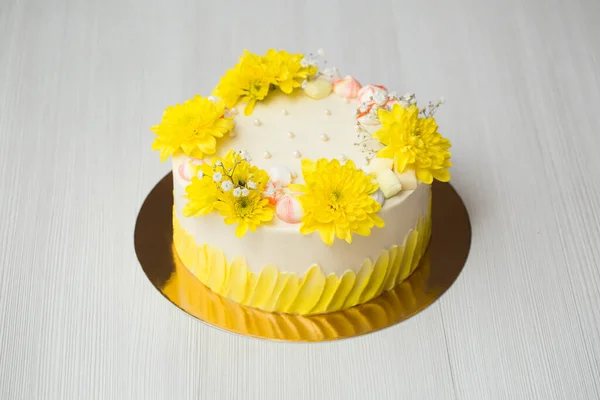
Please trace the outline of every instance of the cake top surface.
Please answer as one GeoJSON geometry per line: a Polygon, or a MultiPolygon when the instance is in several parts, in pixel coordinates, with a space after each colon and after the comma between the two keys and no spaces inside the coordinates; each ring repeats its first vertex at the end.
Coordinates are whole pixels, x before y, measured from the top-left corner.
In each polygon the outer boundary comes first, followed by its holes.
{"type": "Polygon", "coordinates": [[[358,102],[355,98],[346,100],[337,96],[328,96],[320,100],[313,100],[300,91],[288,95],[278,91],[262,102],[256,105],[251,115],[247,116],[242,113],[235,115],[235,126],[227,137],[223,138],[216,151],[216,156],[223,156],[231,149],[242,150],[251,156],[253,165],[268,171],[274,167],[285,166],[297,176],[296,183],[304,182],[301,172],[301,160],[305,158],[315,160],[322,158],[337,159],[341,161],[352,160],[359,168],[368,165],[368,151],[363,148],[357,135],[357,129],[364,129],[371,133],[375,132],[376,128],[372,126],[358,127],[355,119],[358,102]]]}
{"type": "Polygon", "coordinates": [[[225,73],[210,97],[197,96],[183,103],[166,108],[160,123],[152,128],[156,136],[152,149],[160,151],[162,161],[172,155],[174,168],[185,184],[187,204],[183,211],[186,217],[200,217],[212,213],[221,214],[226,224],[236,224],[236,235],[240,237],[262,226],[290,224],[302,234],[318,233],[326,244],[331,245],[336,239],[351,242],[354,234],[369,236],[372,230],[385,225],[378,213],[389,199],[391,204],[420,184],[430,184],[434,178],[445,182],[450,179],[450,142],[439,134],[434,115],[442,101],[420,109],[413,94],[401,96],[381,85],[362,85],[352,76],[341,77],[337,68],[319,68],[322,51],[306,56],[273,49],[262,56],[245,51],[237,64],[225,73]]]}

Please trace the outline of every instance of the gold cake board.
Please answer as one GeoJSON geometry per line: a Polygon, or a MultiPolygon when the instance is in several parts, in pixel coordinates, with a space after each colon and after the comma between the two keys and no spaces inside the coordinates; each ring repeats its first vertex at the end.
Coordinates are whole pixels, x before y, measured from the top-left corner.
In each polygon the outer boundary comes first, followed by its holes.
{"type": "Polygon", "coordinates": [[[173,180],[170,172],[152,190],[142,205],[136,222],[134,241],[137,257],[145,273],[157,290],[178,307],[190,315],[212,326],[238,334],[260,338],[285,341],[327,341],[362,335],[400,323],[429,306],[451,286],[465,265],[471,243],[471,229],[468,215],[463,202],[449,183],[434,182],[432,189],[432,235],[429,249],[412,275],[395,288],[364,304],[333,313],[307,316],[271,313],[240,305],[214,293],[194,277],[182,264],[174,249],[172,239],[173,180]]]}

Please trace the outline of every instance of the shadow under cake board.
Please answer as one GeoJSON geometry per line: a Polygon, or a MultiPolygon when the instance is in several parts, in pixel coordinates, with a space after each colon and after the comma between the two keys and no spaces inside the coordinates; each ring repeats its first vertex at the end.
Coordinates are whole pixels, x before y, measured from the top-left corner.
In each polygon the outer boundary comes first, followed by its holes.
{"type": "Polygon", "coordinates": [[[136,223],[134,241],[137,257],[146,275],[156,289],[175,305],[192,316],[215,327],[238,334],[260,338],[285,341],[325,341],[353,337],[376,331],[399,323],[421,311],[438,299],[454,282],[465,265],[471,242],[471,228],[466,208],[459,196],[450,184],[434,181],[432,188],[432,235],[429,249],[412,275],[395,288],[364,304],[332,313],[308,316],[271,313],[240,305],[214,293],[194,277],[182,264],[174,249],[172,240],[173,178],[170,172],[152,190],[141,207],[136,223]]]}

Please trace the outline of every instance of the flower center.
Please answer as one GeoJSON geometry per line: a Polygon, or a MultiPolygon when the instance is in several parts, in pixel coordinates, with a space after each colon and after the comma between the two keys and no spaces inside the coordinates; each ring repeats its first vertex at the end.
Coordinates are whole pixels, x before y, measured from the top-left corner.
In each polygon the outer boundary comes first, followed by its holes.
{"type": "Polygon", "coordinates": [[[340,190],[336,189],[334,189],[331,193],[330,198],[329,207],[334,210],[338,209],[340,205],[339,205],[342,195],[340,190]]]}
{"type": "Polygon", "coordinates": [[[241,197],[236,200],[235,205],[235,210],[238,217],[243,218],[251,214],[252,213],[253,205],[251,200],[246,197],[241,197]]]}
{"type": "Polygon", "coordinates": [[[249,95],[254,98],[259,98],[264,97],[263,90],[264,92],[264,83],[260,81],[253,81],[250,85],[249,95]]]}

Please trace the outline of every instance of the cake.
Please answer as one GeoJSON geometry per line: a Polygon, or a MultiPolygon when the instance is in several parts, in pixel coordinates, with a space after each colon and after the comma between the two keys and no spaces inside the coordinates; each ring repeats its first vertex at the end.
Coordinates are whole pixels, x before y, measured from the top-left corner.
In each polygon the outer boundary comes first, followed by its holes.
{"type": "Polygon", "coordinates": [[[341,77],[337,68],[325,67],[322,50],[306,56],[273,49],[262,56],[245,51],[235,66],[224,74],[210,97],[196,96],[186,102],[166,108],[161,122],[152,128],[156,136],[153,145],[165,162],[170,156],[173,167],[173,246],[181,262],[201,282],[214,292],[243,305],[268,311],[304,315],[333,312],[367,302],[404,281],[418,266],[427,249],[431,233],[431,184],[433,180],[449,181],[450,142],[439,134],[434,115],[442,101],[419,108],[413,93],[401,96],[381,85],[362,85],[352,76],[341,77]]]}

